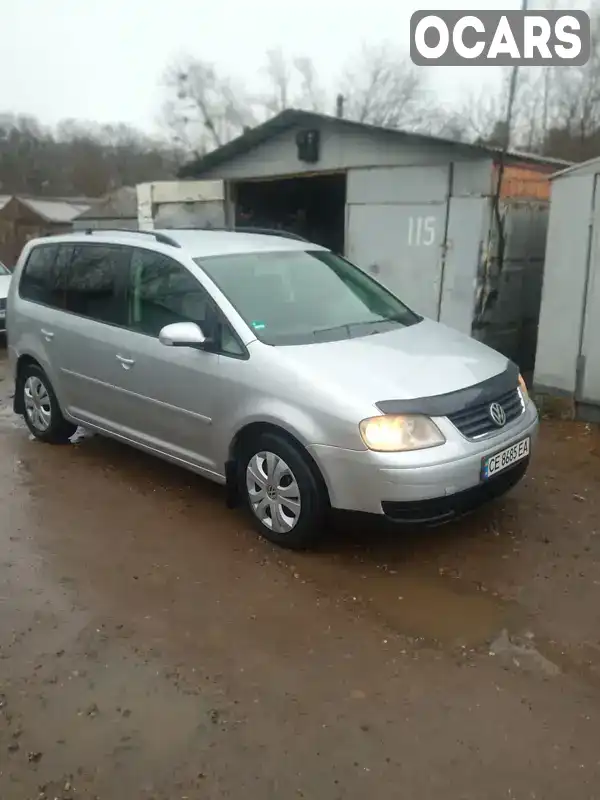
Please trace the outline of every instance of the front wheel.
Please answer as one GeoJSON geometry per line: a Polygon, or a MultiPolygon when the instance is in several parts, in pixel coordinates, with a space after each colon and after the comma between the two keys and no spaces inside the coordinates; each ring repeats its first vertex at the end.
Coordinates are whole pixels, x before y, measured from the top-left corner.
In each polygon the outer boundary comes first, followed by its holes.
{"type": "Polygon", "coordinates": [[[22,407],[26,424],[33,435],[40,440],[54,444],[66,444],[78,428],[63,417],[58,401],[48,378],[42,369],[36,364],[31,363],[24,367],[19,383],[19,387],[22,394],[22,407]]]}
{"type": "Polygon", "coordinates": [[[292,549],[303,549],[312,545],[321,537],[328,504],[326,490],[307,454],[283,437],[275,433],[266,433],[259,436],[245,451],[244,456],[240,461],[240,484],[255,525],[263,536],[277,545],[292,549]]]}

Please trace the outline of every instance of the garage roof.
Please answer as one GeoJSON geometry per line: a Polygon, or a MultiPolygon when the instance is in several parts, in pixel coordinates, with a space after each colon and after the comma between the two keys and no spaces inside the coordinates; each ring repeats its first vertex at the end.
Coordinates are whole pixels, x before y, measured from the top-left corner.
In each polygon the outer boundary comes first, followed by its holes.
{"type": "MultiPolygon", "coordinates": [[[[197,178],[207,171],[249,151],[278,134],[298,125],[317,125],[325,123],[337,126],[340,130],[355,129],[371,132],[376,135],[409,139],[416,141],[442,144],[475,154],[479,153],[498,157],[502,152],[501,148],[466,143],[451,139],[378,126],[323,114],[296,109],[286,109],[262,124],[250,129],[230,142],[183,166],[179,172],[179,178],[197,178]]],[[[549,166],[558,169],[570,166],[572,162],[510,150],[507,155],[509,163],[529,163],[549,166]]]]}
{"type": "Polygon", "coordinates": [[[81,197],[70,198],[54,197],[37,197],[20,195],[0,195],[0,212],[12,201],[22,205],[32,213],[46,222],[57,224],[67,224],[83,212],[90,208],[98,200],[81,197]]]}
{"type": "Polygon", "coordinates": [[[595,157],[588,160],[574,164],[558,172],[551,176],[552,180],[566,176],[575,175],[588,175],[600,172],[600,157],[595,157]]]}
{"type": "Polygon", "coordinates": [[[137,193],[135,187],[121,187],[121,188],[105,196],[78,216],[78,220],[95,219],[137,219],[138,210],[137,207],[137,193]]]}
{"type": "Polygon", "coordinates": [[[70,222],[90,207],[89,203],[82,203],[59,199],[31,198],[19,196],[19,201],[25,205],[36,214],[48,222],[55,223],[68,223],[70,222]]]}

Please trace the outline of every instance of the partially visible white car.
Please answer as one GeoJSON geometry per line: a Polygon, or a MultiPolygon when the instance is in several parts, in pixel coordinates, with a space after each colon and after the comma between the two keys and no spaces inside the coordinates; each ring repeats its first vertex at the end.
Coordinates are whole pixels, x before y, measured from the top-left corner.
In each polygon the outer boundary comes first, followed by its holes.
{"type": "Polygon", "coordinates": [[[4,264],[0,261],[0,334],[6,331],[6,313],[7,297],[12,276],[12,274],[4,264]]]}
{"type": "Polygon", "coordinates": [[[8,295],[8,289],[12,277],[12,273],[0,260],[0,333],[4,333],[6,330],[6,299],[8,295]]]}

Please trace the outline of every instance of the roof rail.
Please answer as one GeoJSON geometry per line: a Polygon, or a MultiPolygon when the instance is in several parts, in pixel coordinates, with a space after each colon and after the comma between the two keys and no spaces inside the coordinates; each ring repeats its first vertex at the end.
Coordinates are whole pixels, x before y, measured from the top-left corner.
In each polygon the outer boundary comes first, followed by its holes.
{"type": "Polygon", "coordinates": [[[234,227],[233,230],[239,232],[253,233],[258,234],[279,236],[283,238],[287,238],[307,242],[307,239],[299,234],[284,230],[249,226],[242,226],[238,227],[234,227]]]}
{"type": "Polygon", "coordinates": [[[132,233],[153,236],[159,243],[172,246],[178,248],[182,247],[175,239],[160,232],[152,230],[126,229],[121,228],[109,229],[100,228],[94,229],[90,228],[83,231],[86,235],[92,235],[96,233],[132,233]]]}
{"type": "Polygon", "coordinates": [[[278,236],[284,238],[292,239],[305,242],[310,242],[306,238],[298,234],[283,230],[277,229],[259,227],[245,226],[207,226],[205,227],[197,227],[173,228],[173,230],[219,231],[236,232],[278,236]]]}

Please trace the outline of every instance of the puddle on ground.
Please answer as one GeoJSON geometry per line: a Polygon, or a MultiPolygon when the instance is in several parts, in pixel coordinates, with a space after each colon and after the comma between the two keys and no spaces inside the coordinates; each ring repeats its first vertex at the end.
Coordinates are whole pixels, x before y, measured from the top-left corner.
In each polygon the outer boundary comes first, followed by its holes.
{"type": "MultiPolygon", "coordinates": [[[[439,572],[435,564],[424,561],[425,543],[421,549],[399,535],[375,553],[365,549],[356,557],[341,538],[330,552],[294,553],[275,548],[248,535],[249,547],[242,559],[252,569],[252,562],[272,556],[271,562],[276,569],[283,568],[298,581],[312,584],[327,601],[350,609],[351,613],[371,615],[397,634],[408,637],[416,644],[442,646],[487,647],[502,629],[517,630],[524,614],[518,605],[508,602],[479,586],[439,572]]],[[[157,520],[177,502],[189,508],[190,520],[180,518],[182,536],[202,504],[218,529],[203,542],[181,539],[180,547],[190,547],[190,552],[171,553],[173,562],[200,557],[191,553],[191,547],[201,548],[207,558],[212,547],[214,558],[227,560],[228,541],[235,546],[235,530],[247,526],[243,510],[215,514],[215,503],[220,509],[219,488],[195,479],[186,473],[150,457],[79,429],[73,440],[79,452],[42,448],[25,456],[26,448],[38,445],[21,442],[17,448],[29,467],[19,481],[28,486],[42,516],[41,506],[55,506],[50,498],[63,491],[72,469],[77,471],[80,489],[100,477],[95,470],[100,469],[104,478],[113,481],[110,493],[120,494],[125,488],[128,495],[127,525],[134,524],[131,512],[136,503],[135,493],[155,498],[157,520]]],[[[148,537],[157,536],[156,547],[168,549],[166,541],[159,543],[159,534],[145,530],[148,537]]],[[[98,514],[105,515],[104,501],[100,501],[98,514]]],[[[452,533],[442,547],[452,547],[452,533]]],[[[150,509],[139,515],[139,525],[150,509]]],[[[236,549],[234,559],[240,559],[240,550],[236,549]]]]}
{"type": "Polygon", "coordinates": [[[474,648],[487,645],[503,628],[513,629],[523,623],[524,612],[517,604],[506,601],[492,593],[452,577],[438,574],[429,567],[416,563],[404,563],[393,568],[383,568],[368,560],[335,562],[329,556],[307,555],[286,555],[280,560],[293,570],[298,579],[312,582],[327,596],[333,595],[350,607],[354,606],[358,612],[373,614],[394,632],[425,644],[450,645],[474,648]]]}
{"type": "MultiPolygon", "coordinates": [[[[250,562],[272,556],[271,562],[276,569],[284,568],[300,582],[311,583],[328,602],[348,607],[352,613],[371,615],[396,633],[423,644],[440,646],[487,647],[503,629],[519,630],[525,614],[518,605],[508,602],[479,586],[438,572],[436,565],[423,559],[427,545],[407,544],[401,532],[376,553],[363,548],[358,558],[347,547],[342,536],[338,550],[300,554],[283,551],[261,542],[249,547],[242,560],[250,562]]],[[[215,494],[221,490],[163,462],[107,440],[79,428],[72,440],[80,455],[71,450],[37,447],[37,443],[29,443],[24,430],[23,440],[13,443],[16,459],[12,477],[16,484],[27,487],[43,506],[47,497],[63,492],[75,474],[81,488],[99,478],[96,468],[127,490],[128,502],[136,503],[134,494],[151,495],[160,490],[160,497],[156,497],[156,514],[158,519],[174,504],[196,510],[204,504],[217,529],[200,547],[208,552],[215,547],[214,557],[226,559],[228,543],[234,548],[236,530],[249,527],[241,510],[226,515],[215,512],[215,494]]],[[[0,407],[0,422],[10,437],[19,434],[9,429],[21,424],[6,403],[0,407]]],[[[193,553],[172,553],[174,560],[194,558],[193,553]]],[[[105,515],[104,501],[99,500],[98,514],[105,515]]],[[[183,531],[192,520],[179,519],[183,531]]],[[[452,547],[452,532],[442,547],[452,547]]],[[[119,488],[114,484],[109,492],[119,494],[119,488]]],[[[189,546],[183,538],[179,543],[182,548],[189,546]]],[[[240,550],[236,549],[235,558],[240,559],[240,550]]]]}

